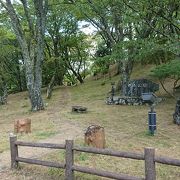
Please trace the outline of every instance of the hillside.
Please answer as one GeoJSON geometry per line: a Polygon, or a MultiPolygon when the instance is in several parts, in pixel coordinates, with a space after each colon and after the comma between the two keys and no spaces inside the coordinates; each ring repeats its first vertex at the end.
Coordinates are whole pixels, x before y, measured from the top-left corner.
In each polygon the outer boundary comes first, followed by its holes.
{"type": "MultiPolygon", "coordinates": [[[[14,119],[18,119],[28,117],[32,119],[32,133],[27,135],[18,135],[18,139],[22,140],[39,142],[58,142],[62,143],[65,139],[71,138],[75,139],[75,144],[83,145],[84,141],[84,131],[89,125],[94,124],[100,125],[105,128],[106,138],[106,146],[111,149],[127,151],[143,152],[144,147],[155,147],[158,155],[163,155],[180,159],[180,132],[179,134],[180,127],[172,123],[172,116],[175,106],[175,101],[171,98],[167,98],[156,107],[157,117],[157,132],[154,137],[149,135],[147,129],[147,118],[148,106],[136,106],[106,105],[105,100],[107,93],[111,88],[110,83],[113,81],[118,82],[119,75],[111,79],[87,80],[84,84],[73,87],[56,87],[50,100],[45,100],[46,106],[46,110],[35,113],[29,112],[29,101],[26,92],[9,95],[7,106],[0,106],[0,134],[1,138],[0,143],[0,164],[0,174],[8,179],[35,179],[63,179],[63,171],[60,170],[24,164],[19,171],[12,172],[7,169],[10,165],[6,162],[9,162],[9,150],[8,134],[13,131],[13,125],[14,119]],[[70,112],[73,105],[81,105],[88,108],[88,113],[82,114],[75,114],[70,112]]],[[[144,176],[144,163],[137,161],[95,155],[91,155],[83,153],[77,153],[75,160],[77,164],[82,164],[91,167],[96,167],[100,169],[109,170],[116,172],[126,173],[131,175],[144,176]]],[[[178,167],[159,165],[157,167],[157,179],[163,180],[167,179],[178,180],[180,173],[178,167]]],[[[27,150],[30,157],[33,156],[43,159],[49,159],[58,161],[62,161],[64,154],[57,151],[52,152],[54,153],[37,151],[37,155],[34,151],[23,149],[21,150],[25,155],[27,150]]],[[[137,66],[132,74],[132,78],[136,78],[147,77],[151,67],[145,67],[137,66]]],[[[99,177],[76,173],[77,179],[100,179],[99,177]]],[[[157,94],[165,95],[162,89],[157,94]]]]}

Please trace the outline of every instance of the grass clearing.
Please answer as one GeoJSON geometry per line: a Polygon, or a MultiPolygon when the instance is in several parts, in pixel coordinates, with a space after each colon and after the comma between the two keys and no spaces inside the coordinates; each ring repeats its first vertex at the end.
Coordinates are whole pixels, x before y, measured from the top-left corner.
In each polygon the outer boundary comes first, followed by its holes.
{"type": "MultiPolygon", "coordinates": [[[[81,85],[74,87],[61,87],[55,89],[51,100],[46,101],[48,105],[45,111],[34,113],[28,111],[29,106],[24,106],[28,104],[27,93],[21,93],[10,96],[8,106],[0,106],[0,129],[1,141],[0,152],[8,149],[8,132],[13,131],[13,120],[22,117],[28,117],[32,119],[32,133],[28,135],[19,135],[19,139],[31,141],[36,141],[57,134],[61,131],[64,126],[64,130],[69,128],[68,124],[74,127],[74,132],[77,126],[84,131],[89,125],[94,124],[100,125],[105,128],[106,140],[106,147],[116,150],[139,152],[143,152],[145,147],[152,147],[156,148],[156,154],[172,157],[180,159],[180,127],[172,123],[172,116],[175,106],[175,100],[168,97],[155,108],[157,113],[157,131],[155,136],[150,136],[147,129],[147,114],[149,110],[149,106],[136,106],[106,105],[105,100],[107,93],[111,88],[110,82],[119,80],[119,77],[115,77],[110,80],[109,79],[96,81],[90,80],[81,85]],[[71,105],[81,105],[87,107],[89,112],[80,114],[71,113],[71,105]],[[67,122],[67,127],[62,125],[67,122]],[[102,82],[106,83],[102,86],[102,82]]],[[[144,165],[143,161],[130,160],[89,154],[85,153],[75,153],[75,160],[76,164],[100,169],[109,170],[113,172],[126,173],[130,175],[144,176],[144,165]]],[[[15,172],[16,176],[22,177],[22,175],[28,178],[32,177],[36,177],[36,179],[63,179],[65,171],[56,169],[42,167],[31,165],[22,165],[21,171],[15,172]]],[[[164,180],[178,180],[180,176],[180,169],[177,167],[157,164],[157,179],[164,180]]],[[[58,151],[42,158],[45,158],[59,162],[64,161],[64,153],[58,151]]],[[[96,176],[87,175],[82,173],[76,173],[76,179],[103,179],[96,176]]],[[[84,144],[84,133],[82,137],[75,140],[75,144],[82,145],[84,144]]],[[[133,77],[139,77],[145,71],[142,67],[142,73],[139,67],[139,72],[134,73],[133,77]]],[[[164,95],[164,91],[160,90],[159,94],[164,95]]]]}

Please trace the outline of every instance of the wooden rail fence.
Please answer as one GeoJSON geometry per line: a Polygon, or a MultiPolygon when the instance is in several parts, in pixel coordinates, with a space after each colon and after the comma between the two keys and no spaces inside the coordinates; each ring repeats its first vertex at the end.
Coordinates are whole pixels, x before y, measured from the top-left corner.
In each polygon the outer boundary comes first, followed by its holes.
{"type": "Polygon", "coordinates": [[[176,159],[158,156],[155,156],[155,149],[151,148],[145,148],[144,150],[144,154],[134,153],[130,152],[126,152],[116,151],[108,149],[101,149],[89,147],[85,147],[75,146],[74,147],[73,140],[67,140],[65,141],[65,145],[60,144],[42,143],[34,143],[18,141],[16,136],[14,136],[10,137],[11,160],[11,166],[12,168],[16,168],[18,167],[18,163],[21,162],[39,165],[45,166],[65,169],[65,180],[73,180],[74,178],[74,171],[76,171],[90,174],[97,175],[102,177],[106,177],[114,179],[125,180],[138,180],[143,179],[150,180],[154,180],[156,179],[156,175],[155,162],[159,163],[176,166],[180,166],[180,159],[176,159]],[[119,174],[85,167],[78,166],[74,164],[74,151],[75,151],[98,154],[119,157],[128,158],[138,160],[144,160],[145,162],[145,178],[138,177],[126,175],[127,174],[119,174]],[[64,149],[65,151],[65,163],[58,163],[33,159],[26,158],[20,157],[18,155],[18,146],[38,147],[41,148],[64,149]]]}

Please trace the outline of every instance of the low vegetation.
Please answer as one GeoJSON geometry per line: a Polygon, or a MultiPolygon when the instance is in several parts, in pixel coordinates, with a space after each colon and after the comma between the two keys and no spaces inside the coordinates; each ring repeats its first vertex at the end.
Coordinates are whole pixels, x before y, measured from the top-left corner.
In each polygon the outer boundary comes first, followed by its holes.
{"type": "MultiPolygon", "coordinates": [[[[163,155],[180,159],[180,141],[179,126],[173,124],[172,115],[174,111],[175,99],[166,96],[166,100],[157,105],[156,109],[157,115],[157,131],[155,136],[150,136],[147,129],[147,115],[149,108],[148,106],[137,106],[105,105],[105,99],[111,87],[110,82],[117,81],[119,77],[117,76],[112,79],[96,80],[98,81],[89,80],[83,84],[73,87],[57,87],[54,91],[52,98],[46,102],[47,107],[45,111],[34,113],[28,111],[30,106],[27,97],[27,93],[20,93],[9,96],[8,106],[1,106],[0,113],[1,114],[0,118],[1,152],[8,150],[8,133],[13,131],[13,120],[22,117],[28,117],[32,119],[32,133],[27,135],[18,135],[18,139],[22,140],[33,141],[50,138],[71,128],[72,132],[80,129],[82,133],[75,140],[75,144],[80,145],[84,145],[84,137],[83,130],[92,124],[102,125],[105,129],[106,139],[106,147],[116,150],[126,151],[143,152],[144,147],[155,147],[157,155],[163,155]],[[88,108],[88,113],[80,114],[71,113],[71,105],[81,105],[88,108]]],[[[144,163],[140,161],[123,159],[83,153],[76,153],[75,158],[75,162],[85,166],[133,175],[144,176],[144,163]]],[[[23,177],[41,179],[63,179],[64,175],[63,170],[48,168],[32,165],[22,164],[20,170],[11,173],[11,177],[23,177]]],[[[180,175],[178,167],[157,164],[157,179],[171,179],[176,180],[180,175]]],[[[64,152],[55,151],[40,158],[59,162],[64,161],[64,152]]],[[[98,177],[80,173],[76,173],[77,179],[101,179],[98,177]]],[[[133,72],[134,77],[140,77],[140,74],[145,70],[140,67],[136,67],[134,74],[133,72]],[[139,73],[136,72],[139,69],[139,73]]],[[[162,96],[164,95],[164,91],[160,89],[158,93],[162,96]]],[[[68,138],[65,134],[64,139],[68,138]]]]}

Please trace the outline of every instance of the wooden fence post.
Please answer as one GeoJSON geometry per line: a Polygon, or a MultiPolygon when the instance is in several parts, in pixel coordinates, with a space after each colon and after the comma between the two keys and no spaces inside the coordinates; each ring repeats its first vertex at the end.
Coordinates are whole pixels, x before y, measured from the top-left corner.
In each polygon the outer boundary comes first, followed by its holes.
{"type": "Polygon", "coordinates": [[[148,180],[156,180],[156,176],[155,163],[155,159],[154,161],[155,157],[155,149],[151,148],[146,148],[144,149],[145,163],[145,179],[148,180]]]}
{"type": "Polygon", "coordinates": [[[66,151],[65,164],[66,162],[65,167],[65,180],[73,180],[74,178],[74,174],[73,167],[74,161],[73,146],[73,140],[66,140],[66,151]]]}
{"type": "Polygon", "coordinates": [[[17,163],[16,158],[18,155],[18,148],[16,144],[15,143],[17,139],[17,136],[13,135],[11,136],[10,137],[10,143],[11,157],[11,168],[17,168],[18,166],[18,161],[17,163]]]}

